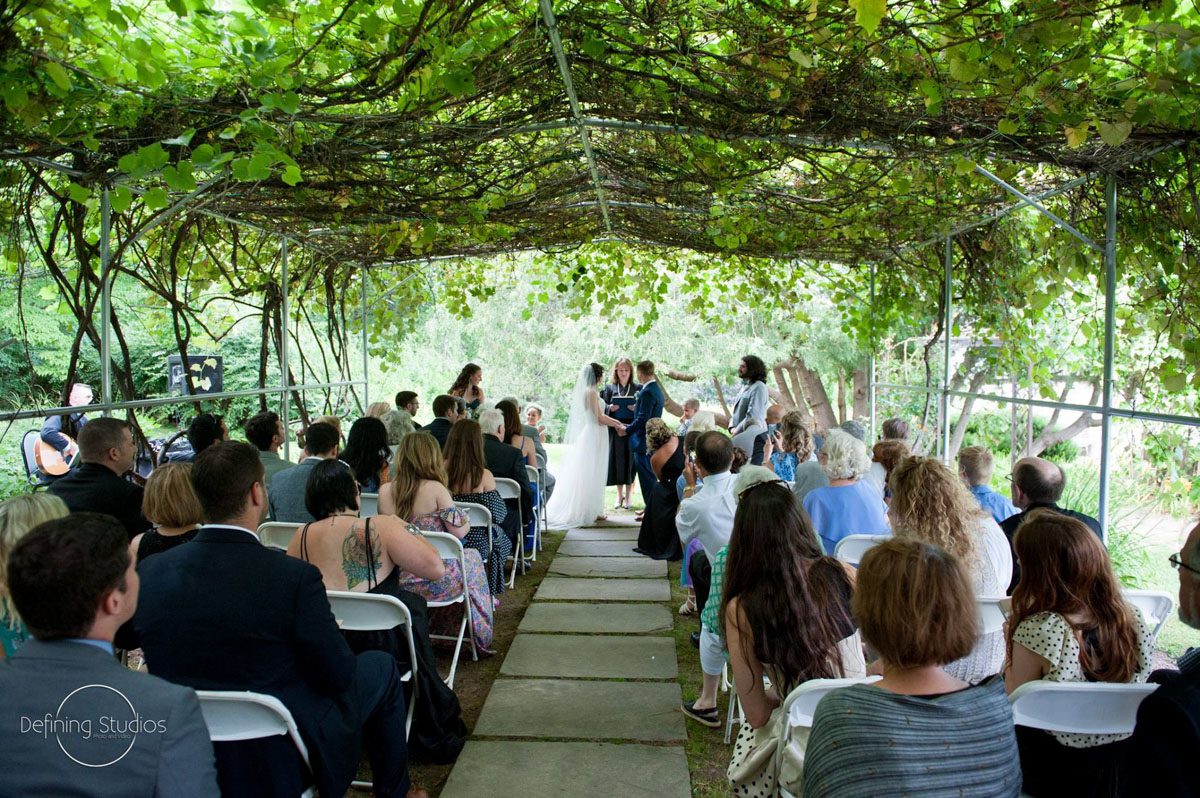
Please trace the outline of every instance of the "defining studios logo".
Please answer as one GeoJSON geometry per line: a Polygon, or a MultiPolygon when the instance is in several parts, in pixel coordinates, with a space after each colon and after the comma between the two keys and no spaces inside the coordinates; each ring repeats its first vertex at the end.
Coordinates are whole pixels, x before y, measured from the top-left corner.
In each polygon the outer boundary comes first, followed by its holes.
{"type": "Polygon", "coordinates": [[[166,730],[165,720],[154,720],[141,717],[125,695],[113,687],[99,684],[88,684],[75,689],[64,698],[53,715],[48,713],[40,718],[20,717],[20,733],[40,735],[47,740],[53,737],[64,754],[79,765],[94,768],[106,767],[117,763],[131,751],[138,734],[163,734],[166,730]]]}

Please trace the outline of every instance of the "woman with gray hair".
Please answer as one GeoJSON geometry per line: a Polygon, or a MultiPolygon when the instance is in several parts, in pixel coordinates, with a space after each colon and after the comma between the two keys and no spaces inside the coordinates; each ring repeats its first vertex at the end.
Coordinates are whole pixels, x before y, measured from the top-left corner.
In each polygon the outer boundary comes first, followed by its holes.
{"type": "Polygon", "coordinates": [[[885,506],[880,493],[872,486],[861,479],[871,465],[863,442],[838,428],[829,431],[817,458],[829,481],[828,486],[812,490],[802,502],[827,553],[832,555],[840,539],[853,534],[887,534],[889,530],[885,506]]]}

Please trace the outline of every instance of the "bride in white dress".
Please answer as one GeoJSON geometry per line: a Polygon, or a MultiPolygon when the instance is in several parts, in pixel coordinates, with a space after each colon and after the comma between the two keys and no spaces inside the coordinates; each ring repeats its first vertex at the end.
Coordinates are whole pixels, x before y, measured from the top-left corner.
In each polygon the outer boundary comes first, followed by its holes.
{"type": "Polygon", "coordinates": [[[572,394],[569,422],[565,441],[567,448],[564,462],[556,467],[557,485],[546,507],[550,526],[557,528],[570,528],[592,523],[603,516],[608,463],[609,441],[607,427],[624,428],[621,423],[604,415],[598,389],[603,370],[599,364],[591,363],[583,367],[572,394]]]}

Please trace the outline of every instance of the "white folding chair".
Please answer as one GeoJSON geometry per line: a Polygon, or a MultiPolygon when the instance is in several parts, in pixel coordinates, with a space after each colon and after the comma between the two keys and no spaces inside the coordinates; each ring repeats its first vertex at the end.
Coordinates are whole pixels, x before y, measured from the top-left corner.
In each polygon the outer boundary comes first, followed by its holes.
{"type": "Polygon", "coordinates": [[[720,691],[729,692],[728,707],[724,730],[724,743],[729,745],[732,735],[732,729],[735,724],[745,723],[745,717],[729,671],[729,666],[727,662],[722,669],[720,691]]]}
{"type": "Polygon", "coordinates": [[[485,564],[490,561],[492,554],[492,542],[491,533],[492,515],[489,509],[481,504],[469,502],[455,502],[455,505],[467,515],[469,526],[474,527],[483,526],[487,531],[488,553],[484,560],[485,564]]]}
{"type": "Polygon", "coordinates": [[[836,558],[855,566],[858,565],[866,551],[891,537],[890,535],[862,535],[857,534],[847,536],[837,543],[834,554],[836,558]]]}
{"type": "Polygon", "coordinates": [[[1174,610],[1174,598],[1169,594],[1162,591],[1130,589],[1125,589],[1121,592],[1126,601],[1140,610],[1147,625],[1151,628],[1152,633],[1151,646],[1155,643],[1160,632],[1174,610]]]}
{"type": "Polygon", "coordinates": [[[538,553],[542,545],[542,534],[545,520],[544,507],[546,499],[543,473],[537,468],[526,465],[527,478],[533,483],[537,485],[537,501],[533,508],[535,519],[535,544],[531,553],[531,559],[536,562],[538,553]]]}
{"type": "MultiPolygon", "coordinates": [[[[311,774],[309,753],[290,712],[280,700],[272,696],[253,692],[195,690],[212,742],[244,741],[282,735],[289,737],[297,749],[303,762],[311,774]]],[[[302,798],[311,798],[315,791],[310,787],[302,793],[302,798]]]]}
{"type": "Polygon", "coordinates": [[[1005,596],[997,597],[977,597],[976,602],[981,636],[1003,630],[1008,614],[1009,598],[1005,596]]]}
{"type": "Polygon", "coordinates": [[[1138,707],[1143,699],[1157,688],[1156,684],[1119,684],[1092,682],[1058,682],[1043,680],[1036,680],[1020,685],[1009,697],[1016,725],[1056,732],[1079,734],[1128,734],[1133,731],[1138,707]]]}
{"type": "Polygon", "coordinates": [[[497,477],[495,479],[497,490],[503,499],[515,499],[517,508],[519,531],[517,542],[517,550],[513,552],[514,562],[513,568],[509,581],[509,588],[514,587],[516,573],[519,565],[525,573],[525,554],[524,547],[525,531],[521,499],[522,493],[519,484],[513,479],[497,477]]]}
{"type": "Polygon", "coordinates": [[[365,518],[378,515],[378,493],[360,493],[359,502],[359,513],[360,517],[365,518]]]}
{"type": "Polygon", "coordinates": [[[436,601],[431,600],[427,602],[430,608],[453,605],[461,602],[464,608],[463,617],[457,636],[439,635],[430,635],[431,639],[444,639],[456,641],[450,672],[445,681],[452,688],[464,637],[469,637],[473,660],[479,660],[473,633],[473,617],[467,583],[467,565],[465,551],[460,540],[449,533],[430,531],[420,532],[436,549],[443,560],[458,560],[460,564],[461,581],[458,593],[453,597],[436,601]]]}
{"type": "MultiPolygon", "coordinates": [[[[871,683],[879,680],[881,676],[871,676],[863,678],[847,678],[815,679],[804,682],[789,693],[782,703],[782,709],[786,725],[779,736],[775,763],[781,762],[786,747],[790,742],[792,730],[798,728],[811,728],[817,706],[823,698],[835,689],[862,683],[871,683]]],[[[792,793],[780,786],[780,795],[784,798],[793,798],[792,793]]]]}
{"type": "Polygon", "coordinates": [[[548,471],[547,458],[538,452],[535,457],[539,474],[539,515],[540,527],[537,538],[537,551],[543,550],[542,534],[548,527],[548,521],[546,487],[546,475],[548,471]]]}
{"type": "Polygon", "coordinates": [[[262,543],[267,546],[272,546],[286,550],[297,532],[304,525],[298,523],[276,522],[264,522],[258,528],[257,533],[262,543]]]}
{"type": "Polygon", "coordinates": [[[402,625],[408,649],[410,669],[400,677],[402,681],[411,682],[412,694],[409,700],[406,723],[406,733],[411,729],[418,688],[417,674],[418,665],[410,611],[402,602],[394,596],[348,591],[327,590],[327,595],[334,615],[343,631],[388,631],[402,625]]]}

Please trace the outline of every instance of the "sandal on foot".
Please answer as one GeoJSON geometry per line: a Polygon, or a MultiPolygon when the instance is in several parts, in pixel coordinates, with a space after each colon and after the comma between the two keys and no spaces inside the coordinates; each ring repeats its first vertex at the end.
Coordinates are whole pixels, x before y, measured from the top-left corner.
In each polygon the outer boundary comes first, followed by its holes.
{"type": "Polygon", "coordinates": [[[710,708],[698,709],[695,706],[696,701],[683,703],[681,707],[682,712],[688,717],[703,725],[713,728],[719,728],[721,724],[718,710],[715,706],[710,708]]]}
{"type": "Polygon", "coordinates": [[[689,596],[685,602],[680,605],[678,612],[679,615],[687,616],[696,614],[697,608],[696,602],[694,596],[689,596]]]}

